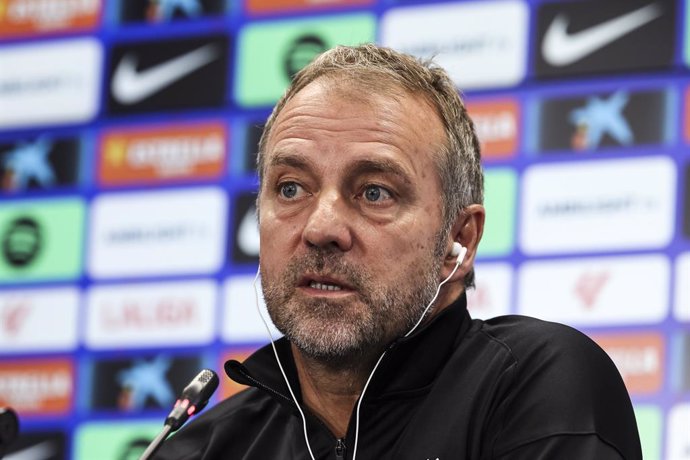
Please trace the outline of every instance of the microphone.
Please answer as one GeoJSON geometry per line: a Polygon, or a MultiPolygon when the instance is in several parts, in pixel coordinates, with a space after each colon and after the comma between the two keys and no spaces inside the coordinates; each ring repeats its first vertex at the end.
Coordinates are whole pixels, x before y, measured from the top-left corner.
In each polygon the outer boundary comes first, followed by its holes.
{"type": "Polygon", "coordinates": [[[163,429],[158,435],[149,445],[141,456],[139,460],[149,460],[158,449],[169,434],[177,430],[193,415],[201,411],[207,404],[210,398],[217,388],[219,383],[219,379],[216,373],[209,369],[202,369],[183,390],[181,396],[176,402],[172,410],[166,418],[163,429]]]}

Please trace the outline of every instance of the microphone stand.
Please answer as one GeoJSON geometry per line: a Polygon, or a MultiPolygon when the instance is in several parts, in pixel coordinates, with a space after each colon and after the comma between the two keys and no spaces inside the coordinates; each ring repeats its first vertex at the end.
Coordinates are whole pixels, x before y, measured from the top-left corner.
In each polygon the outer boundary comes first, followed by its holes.
{"type": "Polygon", "coordinates": [[[166,423],[160,433],[156,436],[146,449],[141,456],[139,460],[148,460],[154,455],[171,432],[172,427],[166,423]]]}

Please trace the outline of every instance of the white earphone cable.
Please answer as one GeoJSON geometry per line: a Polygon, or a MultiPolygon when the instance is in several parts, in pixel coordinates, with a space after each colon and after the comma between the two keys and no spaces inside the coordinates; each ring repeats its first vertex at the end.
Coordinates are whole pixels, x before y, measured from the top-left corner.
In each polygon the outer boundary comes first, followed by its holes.
{"type": "Polygon", "coordinates": [[[303,424],[303,432],[306,445],[312,460],[315,460],[308,438],[306,418],[302,409],[297,401],[297,400],[282,365],[275,346],[275,341],[267,321],[266,321],[259,305],[257,286],[256,286],[260,273],[260,266],[259,266],[253,282],[256,308],[270,338],[272,349],[281,373],[291,396],[301,416],[303,424]]]}
{"type": "MultiPolygon", "coordinates": [[[[315,460],[309,441],[307,431],[306,417],[296,398],[282,365],[275,346],[275,341],[269,326],[260,308],[258,297],[257,282],[260,275],[260,266],[255,276],[253,284],[256,308],[270,338],[272,349],[281,373],[293,400],[301,416],[303,424],[303,432],[306,445],[312,460],[315,460]]],[[[364,386],[359,398],[356,409],[355,426],[355,435],[352,460],[356,460],[359,436],[359,424],[361,404],[367,389],[375,373],[387,351],[385,349],[378,359],[369,376],[364,386]]],[[[433,297],[421,315],[417,323],[402,337],[407,337],[413,333],[422,322],[428,311],[436,300],[442,287],[456,272],[464,258],[465,248],[462,248],[462,257],[458,257],[455,266],[449,275],[439,284],[433,297]]]]}
{"type": "MultiPolygon", "coordinates": [[[[355,423],[355,435],[352,460],[356,459],[358,445],[360,408],[362,402],[366,391],[372,378],[383,358],[388,350],[385,350],[380,356],[369,376],[367,380],[357,403],[355,423]]],[[[408,337],[421,323],[427,312],[439,295],[441,287],[454,275],[464,258],[464,253],[462,257],[458,257],[455,266],[451,272],[438,286],[434,296],[427,306],[417,322],[403,337],[408,337]]]]}

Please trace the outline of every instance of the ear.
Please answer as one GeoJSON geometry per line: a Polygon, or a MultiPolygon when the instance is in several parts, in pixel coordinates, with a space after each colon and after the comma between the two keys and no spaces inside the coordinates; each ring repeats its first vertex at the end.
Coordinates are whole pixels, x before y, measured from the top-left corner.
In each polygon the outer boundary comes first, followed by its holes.
{"type": "Polygon", "coordinates": [[[455,266],[456,261],[456,257],[450,255],[453,242],[458,242],[467,249],[464,259],[449,282],[462,281],[467,274],[471,271],[473,267],[478,245],[482,237],[485,219],[485,210],[483,206],[478,204],[466,206],[463,210],[457,217],[452,227],[448,239],[446,257],[443,269],[441,274],[444,279],[449,275],[455,266]]]}

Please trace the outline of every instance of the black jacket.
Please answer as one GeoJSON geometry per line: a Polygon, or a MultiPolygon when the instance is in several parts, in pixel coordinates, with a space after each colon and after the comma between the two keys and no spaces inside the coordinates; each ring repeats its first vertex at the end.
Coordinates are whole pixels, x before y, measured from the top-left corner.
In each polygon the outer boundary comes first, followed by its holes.
{"type": "MultiPolygon", "coordinates": [[[[464,296],[411,336],[395,343],[382,362],[373,379],[362,404],[357,459],[465,460],[616,459],[637,460],[643,457],[631,402],[618,372],[608,356],[591,340],[572,328],[521,316],[506,316],[484,321],[469,319],[464,296]]],[[[233,460],[309,459],[300,418],[279,372],[271,348],[267,345],[241,364],[233,360],[225,364],[226,372],[239,382],[254,387],[219,403],[171,438],[156,456],[156,460],[226,459],[233,460]]],[[[305,409],[310,443],[316,459],[324,459],[351,458],[354,435],[354,415],[345,440],[337,440],[325,426],[305,409]]],[[[282,363],[298,397],[300,392],[289,344],[282,338],[277,344],[282,363]]]]}

